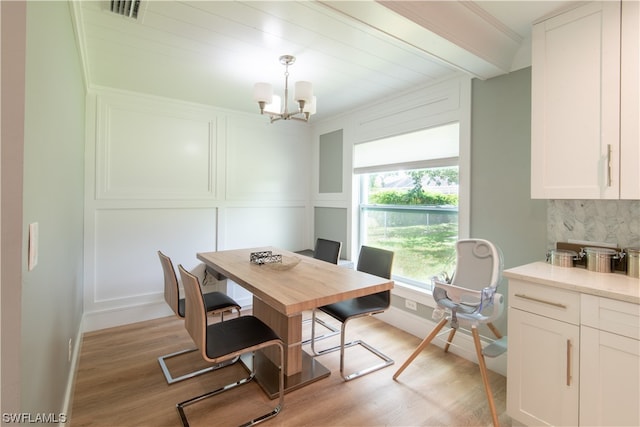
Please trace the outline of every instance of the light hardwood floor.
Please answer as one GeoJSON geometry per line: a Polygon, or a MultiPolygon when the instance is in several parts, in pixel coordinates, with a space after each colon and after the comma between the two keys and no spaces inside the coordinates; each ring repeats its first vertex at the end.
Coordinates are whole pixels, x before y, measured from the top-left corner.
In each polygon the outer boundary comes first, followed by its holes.
{"type": "MultiPolygon", "coordinates": [[[[264,423],[265,427],[276,426],[490,426],[491,419],[478,366],[453,354],[444,353],[441,348],[431,345],[394,381],[392,376],[421,340],[373,318],[354,319],[347,328],[348,335],[363,338],[393,358],[395,365],[349,382],[344,382],[339,375],[339,353],[335,352],[319,357],[320,362],[332,370],[331,376],[306,387],[286,394],[284,408],[278,416],[264,423]]],[[[72,406],[71,423],[72,427],[89,426],[180,426],[180,420],[175,407],[176,403],[231,382],[241,374],[237,365],[168,386],[157,361],[158,356],[194,346],[181,320],[174,317],[163,318],[85,334],[83,341],[72,406]]],[[[276,402],[268,399],[256,383],[251,383],[186,408],[192,427],[238,425],[259,414],[276,402]]],[[[501,425],[510,427],[511,421],[505,413],[506,378],[490,371],[489,377],[501,425]]],[[[198,352],[171,361],[169,365],[175,376],[181,372],[204,364],[198,352]]],[[[355,369],[367,363],[367,355],[352,347],[346,353],[346,370],[355,369]]],[[[319,342],[319,348],[333,344],[339,337],[333,337],[319,342]]]]}

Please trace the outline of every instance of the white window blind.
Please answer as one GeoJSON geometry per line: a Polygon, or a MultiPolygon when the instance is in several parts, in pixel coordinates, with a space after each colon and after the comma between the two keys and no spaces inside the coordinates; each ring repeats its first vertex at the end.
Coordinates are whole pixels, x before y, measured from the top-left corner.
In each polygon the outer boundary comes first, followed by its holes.
{"type": "Polygon", "coordinates": [[[411,169],[437,167],[453,166],[458,164],[459,150],[459,123],[456,122],[419,131],[355,145],[354,150],[354,174],[372,173],[390,170],[390,165],[395,169],[411,169]]]}

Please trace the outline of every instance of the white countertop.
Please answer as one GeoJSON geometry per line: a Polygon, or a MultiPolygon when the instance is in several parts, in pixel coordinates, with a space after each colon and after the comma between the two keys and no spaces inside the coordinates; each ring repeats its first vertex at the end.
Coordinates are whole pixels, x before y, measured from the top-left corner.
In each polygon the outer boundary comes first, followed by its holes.
{"type": "Polygon", "coordinates": [[[630,277],[624,274],[616,273],[601,273],[590,271],[580,267],[567,267],[555,266],[545,262],[536,262],[529,264],[509,269],[504,271],[504,276],[511,279],[519,279],[540,284],[613,299],[623,301],[640,304],[640,279],[630,277]]]}

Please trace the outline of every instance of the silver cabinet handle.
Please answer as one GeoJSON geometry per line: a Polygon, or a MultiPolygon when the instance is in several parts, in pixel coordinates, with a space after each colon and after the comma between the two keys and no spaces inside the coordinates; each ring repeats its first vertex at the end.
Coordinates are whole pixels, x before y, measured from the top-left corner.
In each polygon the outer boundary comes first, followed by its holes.
{"type": "Polygon", "coordinates": [[[612,156],[611,157],[612,151],[611,144],[608,144],[607,147],[607,186],[611,188],[612,182],[612,166],[611,162],[612,156]]]}
{"type": "Polygon", "coordinates": [[[566,343],[567,349],[567,358],[566,365],[567,363],[566,380],[566,385],[569,386],[571,385],[571,354],[572,346],[571,342],[568,338],[566,343]]]}
{"type": "Polygon", "coordinates": [[[557,307],[565,309],[567,308],[567,306],[563,304],[544,300],[522,294],[515,294],[515,296],[524,299],[557,307]]]}

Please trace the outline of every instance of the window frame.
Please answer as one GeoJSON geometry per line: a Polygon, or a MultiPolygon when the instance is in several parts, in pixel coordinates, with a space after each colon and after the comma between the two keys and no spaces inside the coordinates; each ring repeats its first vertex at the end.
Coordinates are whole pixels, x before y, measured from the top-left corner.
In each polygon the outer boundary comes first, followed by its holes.
{"type": "MultiPolygon", "coordinates": [[[[464,73],[454,78],[447,79],[431,85],[416,89],[357,112],[346,122],[354,126],[347,125],[346,140],[350,142],[351,148],[349,155],[353,156],[353,145],[361,143],[441,125],[454,121],[459,121],[459,176],[458,235],[460,239],[470,237],[471,165],[471,114],[472,78],[464,73]]],[[[349,217],[349,240],[355,243],[350,246],[350,259],[357,259],[358,246],[360,189],[358,176],[354,174],[351,167],[350,197],[348,201],[350,213],[349,217]]],[[[397,281],[391,294],[410,299],[431,307],[433,299],[431,293],[397,281]]]]}
{"type": "MultiPolygon", "coordinates": [[[[363,199],[366,190],[365,188],[368,175],[370,174],[432,168],[456,166],[460,176],[460,161],[459,156],[439,159],[425,159],[406,164],[393,163],[366,168],[366,171],[353,171],[353,177],[357,182],[357,191],[353,193],[357,195],[357,246],[359,247],[364,244],[365,230],[366,226],[363,222],[364,211],[368,205],[363,199]]],[[[396,283],[413,289],[431,294],[432,289],[428,288],[428,284],[406,277],[393,275],[392,277],[396,283]]],[[[420,211],[432,209],[432,207],[422,206],[410,206],[405,209],[420,211]]],[[[460,209],[458,204],[457,215],[458,213],[458,238],[460,238],[460,209]]],[[[460,199],[460,183],[459,181],[458,196],[460,199]]]]}

